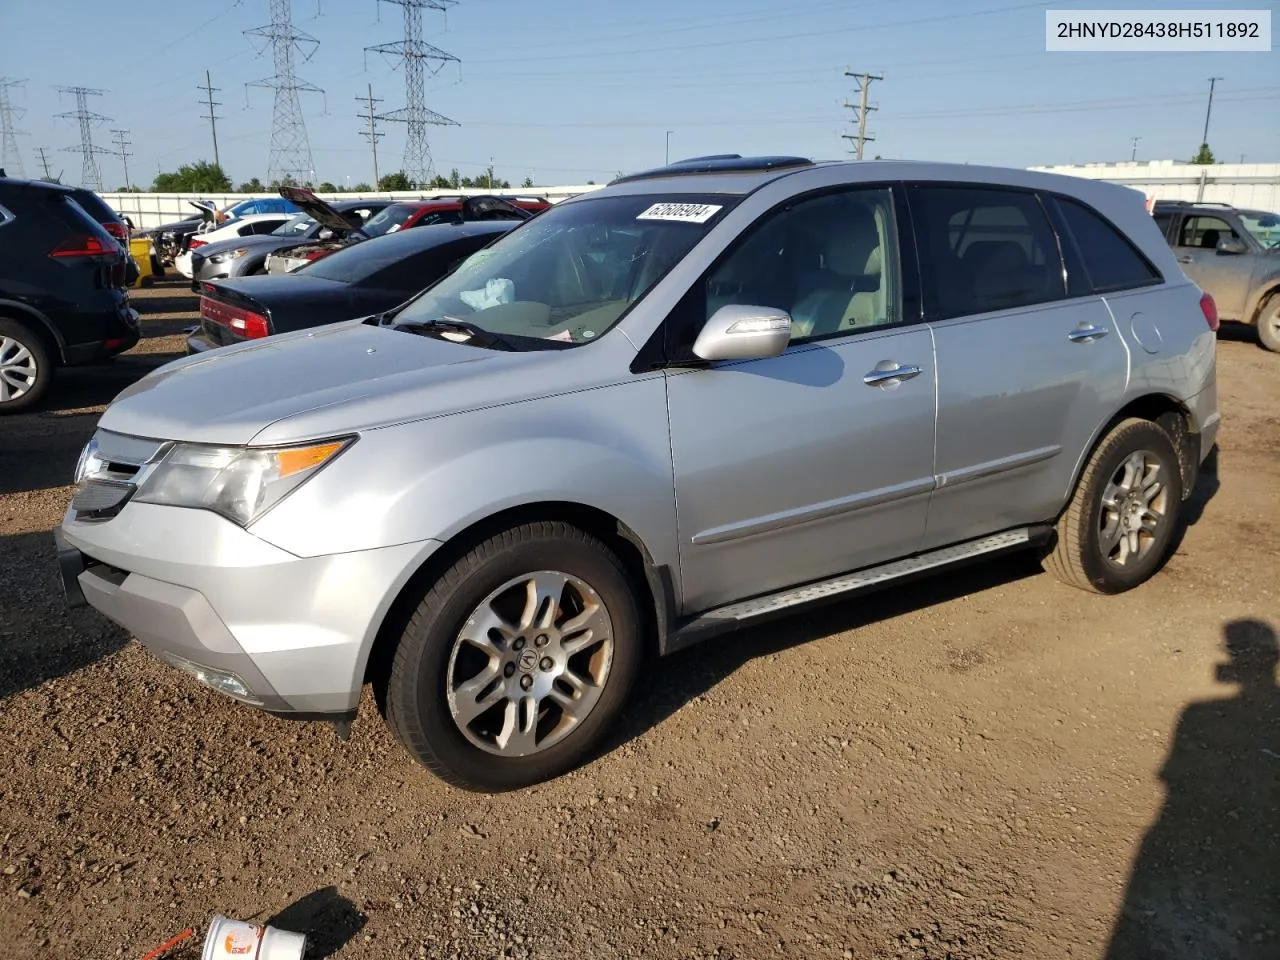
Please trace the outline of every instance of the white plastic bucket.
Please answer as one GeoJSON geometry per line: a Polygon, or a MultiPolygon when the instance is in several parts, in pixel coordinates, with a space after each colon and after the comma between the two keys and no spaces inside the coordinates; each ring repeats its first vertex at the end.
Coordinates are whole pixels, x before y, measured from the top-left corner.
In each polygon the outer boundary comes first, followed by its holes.
{"type": "Polygon", "coordinates": [[[272,927],[234,920],[218,914],[212,920],[207,934],[201,960],[302,960],[306,946],[306,934],[281,930],[272,927]]]}

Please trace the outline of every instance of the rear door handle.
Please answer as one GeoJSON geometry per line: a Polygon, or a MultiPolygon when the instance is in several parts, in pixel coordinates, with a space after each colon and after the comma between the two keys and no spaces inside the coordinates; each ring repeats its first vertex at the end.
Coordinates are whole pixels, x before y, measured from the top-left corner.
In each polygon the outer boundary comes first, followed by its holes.
{"type": "Polygon", "coordinates": [[[1187,255],[1176,257],[1178,263],[1186,264],[1190,264],[1194,262],[1194,257],[1187,255]]]}
{"type": "Polygon", "coordinates": [[[920,367],[912,365],[905,365],[899,364],[894,361],[880,361],[873,370],[864,375],[863,382],[869,386],[889,386],[916,377],[922,372],[920,367]]]}
{"type": "Polygon", "coordinates": [[[1089,324],[1078,326],[1068,334],[1068,339],[1073,342],[1091,342],[1104,336],[1109,332],[1107,328],[1089,324]]]}

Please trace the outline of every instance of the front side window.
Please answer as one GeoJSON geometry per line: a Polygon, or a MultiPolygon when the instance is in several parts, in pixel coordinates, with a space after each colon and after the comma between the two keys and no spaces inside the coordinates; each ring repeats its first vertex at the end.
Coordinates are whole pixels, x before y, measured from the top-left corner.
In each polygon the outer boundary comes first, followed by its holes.
{"type": "Polygon", "coordinates": [[[1083,262],[1094,292],[1111,291],[1141,286],[1160,280],[1159,275],[1133,245],[1118,229],[1080,202],[1066,197],[1058,197],[1057,203],[1083,262]]]}
{"type": "Polygon", "coordinates": [[[931,303],[931,313],[938,319],[1009,309],[1065,298],[1062,260],[1049,221],[1037,197],[1029,192],[984,187],[923,185],[912,190],[911,201],[919,240],[925,291],[931,303]]]}
{"type": "Polygon", "coordinates": [[[1179,235],[1177,246],[1215,250],[1221,239],[1239,238],[1235,230],[1223,219],[1212,216],[1198,215],[1185,217],[1179,235]]]}
{"type": "Polygon", "coordinates": [[[726,304],[772,307],[787,311],[792,319],[792,342],[846,334],[900,322],[897,245],[892,193],[888,188],[860,188],[806,198],[765,216],[706,278],[704,321],[726,304]]]}
{"type": "Polygon", "coordinates": [[[579,345],[602,336],[676,264],[737,201],[737,197],[714,195],[626,195],[594,197],[564,203],[530,220],[473,257],[394,316],[392,323],[430,323],[437,320],[460,320],[491,333],[551,339],[579,345]]]}
{"type": "Polygon", "coordinates": [[[1265,249],[1280,249],[1280,214],[1250,210],[1240,211],[1238,215],[1242,225],[1265,249]]]}

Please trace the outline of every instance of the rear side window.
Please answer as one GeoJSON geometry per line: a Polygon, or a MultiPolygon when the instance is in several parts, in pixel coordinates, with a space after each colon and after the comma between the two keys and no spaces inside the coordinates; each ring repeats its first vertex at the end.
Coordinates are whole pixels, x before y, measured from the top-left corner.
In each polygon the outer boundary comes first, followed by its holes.
{"type": "Polygon", "coordinates": [[[487,245],[495,236],[488,234],[467,237],[427,249],[390,265],[366,278],[366,285],[379,288],[417,291],[425,288],[433,283],[459,262],[487,245]]]}
{"type": "Polygon", "coordinates": [[[1119,230],[1097,213],[1078,201],[1065,197],[1057,197],[1057,203],[1080,256],[1094,292],[1112,291],[1142,286],[1161,280],[1159,273],[1119,230]]]}
{"type": "Polygon", "coordinates": [[[933,317],[940,319],[1002,310],[1065,298],[1064,271],[1055,236],[1037,196],[1029,192],[984,187],[920,185],[912,190],[911,201],[922,258],[923,278],[933,317]]]}

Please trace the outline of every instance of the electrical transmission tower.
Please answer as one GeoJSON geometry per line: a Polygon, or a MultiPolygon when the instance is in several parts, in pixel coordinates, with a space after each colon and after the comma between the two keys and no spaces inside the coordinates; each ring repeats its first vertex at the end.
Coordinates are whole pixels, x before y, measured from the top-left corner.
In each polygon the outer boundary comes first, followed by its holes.
{"type": "Polygon", "coordinates": [[[220,161],[216,129],[216,120],[219,119],[214,112],[214,108],[222,104],[212,99],[213,94],[221,89],[212,87],[211,82],[210,72],[206,69],[206,84],[202,86],[198,85],[197,89],[205,90],[206,98],[200,102],[207,107],[208,113],[206,117],[211,125],[215,166],[220,167],[220,161]]]}
{"type": "Polygon", "coordinates": [[[379,186],[379,178],[377,154],[377,141],[384,135],[376,129],[376,122],[378,118],[375,113],[375,104],[382,102],[381,98],[373,98],[371,84],[367,84],[367,97],[356,97],[356,101],[366,105],[366,110],[358,115],[367,121],[367,130],[360,131],[369,141],[371,146],[373,166],[373,189],[377,190],[379,186]]]}
{"type": "Polygon", "coordinates": [[[80,132],[80,145],[63,148],[67,152],[79,152],[82,156],[81,186],[96,191],[102,191],[101,173],[96,159],[98,154],[111,154],[112,150],[94,145],[92,141],[92,127],[107,122],[110,118],[94,113],[88,109],[87,100],[89,96],[101,96],[104,90],[76,86],[76,87],[59,87],[59,92],[75,94],[77,107],[75,111],[56,115],[60,118],[73,118],[78,121],[80,132]]]}
{"type": "Polygon", "coordinates": [[[25,179],[25,171],[17,143],[17,135],[24,133],[16,128],[14,122],[15,115],[19,117],[26,113],[22,108],[14,107],[10,100],[10,89],[19,85],[25,81],[0,77],[0,168],[4,169],[9,176],[25,179]]]}
{"type": "Polygon", "coordinates": [[[404,16],[404,40],[370,47],[365,50],[394,56],[404,63],[406,107],[381,115],[377,119],[405,123],[407,127],[404,169],[410,181],[419,188],[428,183],[434,172],[427,136],[427,126],[459,126],[457,122],[425,107],[424,73],[429,71],[434,77],[449,62],[460,63],[458,58],[422,40],[422,9],[445,11],[455,4],[457,0],[376,0],[401,5],[404,16]]]}
{"type": "Polygon", "coordinates": [[[294,27],[291,18],[291,0],[269,0],[272,24],[246,31],[247,36],[265,39],[273,49],[275,73],[272,77],[248,84],[275,90],[268,174],[268,180],[288,178],[298,184],[309,183],[313,178],[313,161],[299,96],[300,92],[323,92],[320,87],[298,78],[295,72],[295,52],[309,61],[319,43],[316,39],[294,27]]]}
{"type": "Polygon", "coordinates": [[[116,154],[120,159],[123,166],[125,179],[124,184],[126,190],[130,189],[132,185],[129,176],[127,158],[134,155],[127,151],[127,147],[131,145],[131,141],[126,140],[126,135],[130,132],[127,130],[115,129],[111,131],[115,135],[117,148],[116,154]]]}
{"type": "Polygon", "coordinates": [[[844,107],[856,110],[857,134],[842,134],[843,138],[855,143],[854,151],[855,159],[862,160],[865,142],[874,141],[874,137],[867,135],[866,128],[868,113],[879,108],[868,105],[869,85],[874,81],[884,80],[882,76],[870,74],[866,72],[859,74],[845,70],[845,76],[854,78],[859,96],[859,104],[844,103],[844,107]]]}

